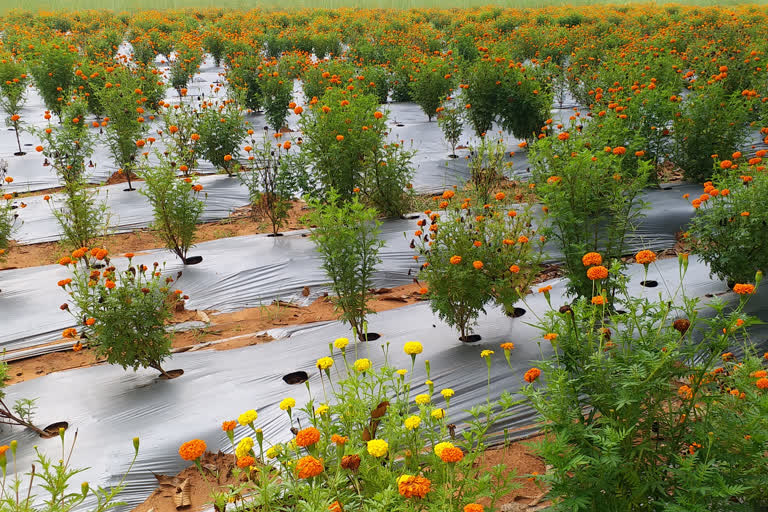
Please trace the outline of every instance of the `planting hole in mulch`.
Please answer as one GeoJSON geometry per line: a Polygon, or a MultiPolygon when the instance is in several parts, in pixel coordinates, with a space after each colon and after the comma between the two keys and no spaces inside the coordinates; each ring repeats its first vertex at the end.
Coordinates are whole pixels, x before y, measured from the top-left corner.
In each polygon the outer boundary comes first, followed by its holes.
{"type": "Polygon", "coordinates": [[[639,284],[644,287],[653,288],[657,287],[658,286],[658,282],[654,280],[644,280],[646,281],[641,281],[639,284]]]}
{"type": "Polygon", "coordinates": [[[456,154],[451,154],[447,156],[449,157],[447,158],[456,159],[460,157],[456,154]]]}
{"type": "Polygon", "coordinates": [[[459,336],[459,340],[464,343],[474,343],[479,341],[482,339],[480,335],[474,334],[470,335],[464,336],[459,336]]]}
{"type": "Polygon", "coordinates": [[[281,237],[285,235],[282,233],[271,233],[266,236],[268,237],[281,237]]]}
{"type": "Polygon", "coordinates": [[[201,256],[194,256],[183,259],[183,263],[186,265],[193,265],[201,263],[203,261],[203,257],[201,256]]]}
{"type": "Polygon", "coordinates": [[[22,152],[24,151],[20,152],[16,152],[15,151],[14,156],[22,156],[26,155],[26,152],[22,152]]]}
{"type": "Polygon", "coordinates": [[[161,379],[168,380],[174,379],[183,375],[185,370],[181,369],[173,369],[175,370],[170,370],[165,372],[165,374],[161,374],[160,377],[161,379]]]}
{"type": "Polygon", "coordinates": [[[309,377],[305,371],[297,371],[288,374],[282,377],[285,382],[290,385],[294,385],[303,383],[307,381],[309,377]]]}
{"type": "Polygon", "coordinates": [[[130,187],[132,188],[128,188],[122,190],[126,192],[134,191],[137,189],[130,187]]]}
{"type": "Polygon", "coordinates": [[[523,308],[515,307],[512,313],[506,313],[507,316],[511,318],[518,318],[526,314],[527,311],[523,308]]]}
{"type": "Polygon", "coordinates": [[[361,336],[361,341],[374,341],[382,337],[379,333],[368,333],[361,336]]]}
{"type": "Polygon", "coordinates": [[[68,422],[63,421],[51,424],[42,429],[44,433],[39,436],[42,438],[47,439],[52,438],[58,436],[61,428],[65,430],[68,429],[69,425],[68,422]]]}

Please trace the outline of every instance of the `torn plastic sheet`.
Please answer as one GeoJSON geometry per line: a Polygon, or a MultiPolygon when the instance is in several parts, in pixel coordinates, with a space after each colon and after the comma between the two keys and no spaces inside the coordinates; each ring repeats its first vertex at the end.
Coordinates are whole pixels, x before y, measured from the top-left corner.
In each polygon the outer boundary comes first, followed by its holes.
{"type": "MultiPolygon", "coordinates": [[[[191,297],[187,308],[229,312],[270,303],[277,299],[298,302],[307,301],[300,295],[305,285],[311,288],[315,299],[324,288],[327,279],[321,268],[320,256],[304,230],[277,237],[258,235],[227,238],[199,244],[190,251],[190,256],[203,255],[203,263],[186,267],[168,250],[156,250],[137,255],[136,262],[150,265],[155,261],[167,263],[166,271],[172,274],[184,270],[177,286],[191,297]]],[[[0,347],[11,350],[29,347],[58,339],[63,329],[75,326],[72,316],[58,307],[67,297],[56,286],[57,281],[69,277],[69,271],[58,265],[0,271],[0,311],[5,320],[0,336],[0,347]]],[[[699,188],[688,185],[678,185],[665,190],[648,190],[644,198],[653,204],[628,242],[628,252],[644,249],[660,250],[674,246],[676,233],[684,229],[694,211],[681,195],[699,188]]],[[[381,235],[385,242],[381,255],[382,263],[375,277],[376,287],[409,284],[417,276],[418,264],[412,259],[415,253],[408,245],[417,226],[413,220],[390,219],[383,222],[381,235]]],[[[209,196],[208,208],[221,198],[220,211],[224,211],[236,190],[232,188],[236,178],[210,177],[205,181],[209,196]]],[[[151,213],[146,211],[143,217],[127,205],[126,227],[134,228],[150,221],[151,213]]],[[[561,261],[562,257],[553,242],[545,246],[548,261],[561,261]]],[[[119,267],[126,265],[123,258],[115,258],[114,263],[119,267]]],[[[135,200],[139,194],[127,194],[128,199],[135,200]]]]}
{"type": "MultiPolygon", "coordinates": [[[[143,501],[158,485],[151,472],[173,475],[188,465],[176,453],[181,443],[194,438],[204,439],[210,451],[227,450],[231,445],[219,426],[251,407],[259,411],[258,426],[270,442],[290,440],[288,417],[277,405],[287,396],[297,399],[297,409],[308,400],[304,386],[290,386],[281,379],[286,373],[302,370],[307,372],[315,399],[324,400],[315,360],[328,354],[328,343],[341,336],[351,337],[347,328],[336,321],[319,325],[294,326],[285,330],[290,336],[273,342],[227,351],[205,351],[177,354],[163,366],[184,369],[184,375],[172,381],[158,380],[155,370],[125,371],[118,367],[105,365],[56,373],[9,387],[8,402],[24,397],[38,397],[36,423],[43,426],[59,421],[69,421],[70,434],[78,430],[78,440],[71,466],[91,468],[78,477],[92,486],[116,484],[133,456],[132,437],[142,438],[138,460],[121,497],[130,508],[143,501]]],[[[390,365],[410,369],[410,358],[401,350],[406,341],[418,340],[425,346],[412,375],[413,395],[427,392],[423,361],[429,358],[436,390],[435,403],[443,404],[438,390],[449,387],[455,390],[448,417],[461,430],[469,418],[466,410],[487,398],[487,368],[479,353],[485,349],[496,350],[491,367],[490,398],[495,400],[504,390],[516,395],[523,382],[523,373],[552,350],[539,331],[527,324],[548,310],[542,294],[528,295],[525,316],[511,319],[495,308],[482,317],[474,330],[483,340],[473,344],[461,344],[457,332],[432,315],[426,302],[371,315],[369,330],[383,334],[381,341],[390,343],[390,365]],[[514,341],[511,370],[505,363],[498,344],[514,341]]],[[[647,277],[661,283],[658,288],[643,288],[638,284],[643,278],[643,266],[633,264],[629,269],[631,294],[668,299],[678,284],[678,260],[667,259],[650,266],[647,277]]],[[[732,303],[739,300],[721,280],[709,280],[707,267],[692,256],[685,282],[688,296],[725,293],[722,298],[732,303]]],[[[42,440],[27,430],[5,428],[0,436],[0,443],[19,440],[19,467],[28,468],[34,456],[33,445],[55,457],[59,449],[59,439],[42,440]]],[[[533,410],[523,403],[515,407],[513,416],[491,429],[499,434],[508,427],[513,438],[533,431],[536,418],[533,410]]],[[[379,341],[347,347],[350,357],[368,357],[377,367],[384,363],[379,341]]],[[[768,292],[761,289],[750,301],[746,312],[766,318],[768,292]]],[[[553,280],[550,295],[554,306],[563,304],[564,280],[553,280]]],[[[750,336],[764,349],[767,331],[766,326],[755,326],[750,336]]],[[[337,350],[332,377],[336,380],[336,368],[343,369],[343,362],[337,350]]]]}

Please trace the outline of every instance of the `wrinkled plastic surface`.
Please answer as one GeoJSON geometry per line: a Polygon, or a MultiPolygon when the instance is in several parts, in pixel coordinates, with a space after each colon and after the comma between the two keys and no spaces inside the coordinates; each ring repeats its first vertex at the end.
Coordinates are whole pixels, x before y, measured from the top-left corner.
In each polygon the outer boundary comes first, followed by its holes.
{"type": "MultiPolygon", "coordinates": [[[[308,285],[316,297],[327,280],[321,269],[320,256],[304,231],[277,237],[258,235],[228,238],[202,243],[190,251],[191,256],[204,256],[201,264],[184,267],[172,253],[164,250],[150,251],[137,256],[137,262],[151,265],[154,261],[167,262],[166,271],[175,273],[182,269],[184,273],[177,286],[190,296],[188,307],[192,309],[212,309],[225,312],[269,303],[276,299],[302,301],[302,288],[308,285]]],[[[4,321],[0,336],[0,347],[12,350],[58,339],[64,328],[73,327],[73,317],[57,308],[67,297],[56,285],[57,281],[69,277],[69,270],[57,265],[0,271],[0,311],[4,321]]],[[[690,220],[693,210],[681,196],[686,191],[693,192],[697,187],[681,185],[665,190],[648,190],[645,197],[652,205],[628,244],[628,252],[647,248],[655,250],[671,247],[675,241],[675,235],[690,220]]],[[[394,286],[411,282],[419,268],[412,258],[415,253],[408,246],[416,226],[415,221],[391,219],[382,223],[382,237],[386,244],[381,253],[382,263],[375,279],[376,286],[394,286]]],[[[221,176],[203,178],[209,197],[206,211],[216,213],[224,211],[235,203],[234,194],[245,189],[233,183],[237,179],[221,176]]],[[[135,228],[151,220],[136,214],[128,200],[138,200],[138,193],[120,195],[121,224],[127,228],[135,228]]],[[[547,260],[556,261],[563,259],[554,245],[547,243],[547,260]]],[[[124,265],[119,257],[114,259],[117,266],[124,265]]]]}
{"type": "MultiPolygon", "coordinates": [[[[8,401],[23,397],[39,397],[36,422],[42,426],[58,421],[69,421],[71,432],[78,429],[79,435],[72,465],[92,468],[78,477],[94,486],[116,483],[133,455],[132,437],[141,436],[139,460],[128,480],[128,486],[121,498],[131,507],[143,501],[157,485],[151,472],[173,475],[188,465],[176,454],[181,443],[194,438],[204,439],[211,451],[230,447],[219,425],[252,407],[260,413],[256,424],[272,442],[290,439],[288,416],[277,406],[288,395],[296,399],[299,408],[308,400],[305,386],[284,384],[281,376],[300,369],[308,372],[314,398],[322,400],[322,391],[315,359],[328,355],[328,342],[351,333],[338,322],[293,327],[284,330],[288,337],[269,343],[224,352],[208,351],[176,354],[164,367],[185,369],[183,376],[171,381],[159,380],[153,370],[127,371],[107,365],[61,372],[12,386],[8,391],[8,401]]],[[[390,361],[395,367],[410,368],[410,358],[402,352],[403,343],[417,339],[425,345],[412,376],[413,395],[426,392],[423,360],[430,359],[435,390],[434,403],[443,404],[439,389],[454,388],[448,418],[461,429],[469,418],[465,410],[487,398],[487,368],[479,353],[485,349],[496,350],[491,368],[490,399],[498,397],[504,390],[516,394],[523,383],[524,372],[552,350],[539,331],[527,324],[548,310],[542,294],[532,294],[523,307],[529,310],[523,317],[511,319],[492,308],[473,331],[483,337],[477,344],[463,344],[457,341],[457,333],[432,315],[426,302],[370,316],[370,330],[383,334],[382,342],[390,342],[390,361]],[[504,361],[499,343],[515,342],[511,370],[504,361]]],[[[677,285],[678,267],[676,259],[667,259],[650,266],[648,277],[663,284],[652,290],[638,286],[643,270],[641,265],[630,266],[632,294],[668,298],[677,285]]],[[[685,282],[687,294],[701,296],[726,292],[722,298],[732,302],[738,300],[722,281],[709,279],[707,268],[692,257],[685,282]]],[[[0,436],[0,444],[18,438],[20,467],[30,467],[34,444],[56,458],[59,439],[41,440],[26,430],[5,428],[0,436]]],[[[516,437],[528,433],[536,418],[531,408],[519,404],[513,417],[493,429],[498,432],[508,427],[516,437]]],[[[378,366],[384,361],[379,341],[357,345],[357,357],[368,357],[378,366]]],[[[763,289],[751,301],[747,312],[765,317],[767,294],[763,289]]],[[[550,297],[555,307],[563,303],[564,280],[554,280],[550,297]]],[[[767,329],[759,326],[752,337],[764,348],[767,329]]],[[[338,351],[334,356],[336,368],[344,366],[338,351]]],[[[355,357],[355,347],[349,346],[350,359],[355,357]]]]}

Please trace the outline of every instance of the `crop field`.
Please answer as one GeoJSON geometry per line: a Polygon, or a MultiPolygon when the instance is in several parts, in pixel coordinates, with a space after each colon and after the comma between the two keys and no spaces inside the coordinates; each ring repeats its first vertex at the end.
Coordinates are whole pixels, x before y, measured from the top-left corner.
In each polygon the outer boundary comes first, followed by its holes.
{"type": "Polygon", "coordinates": [[[0,5],[0,349],[0,512],[176,512],[260,512],[759,511],[768,508],[768,294],[760,283],[768,266],[768,13],[763,5],[515,2],[487,7],[481,2],[263,2],[36,0],[0,5]]]}

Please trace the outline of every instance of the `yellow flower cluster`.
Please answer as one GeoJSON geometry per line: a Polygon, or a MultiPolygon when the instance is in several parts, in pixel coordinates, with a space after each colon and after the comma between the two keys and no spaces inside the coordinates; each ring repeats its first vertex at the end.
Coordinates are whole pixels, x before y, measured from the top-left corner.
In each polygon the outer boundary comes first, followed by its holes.
{"type": "Polygon", "coordinates": [[[418,416],[410,416],[404,421],[404,425],[406,429],[411,430],[418,428],[421,422],[421,418],[418,416]]]}
{"type": "Polygon", "coordinates": [[[421,405],[425,405],[429,403],[430,401],[430,396],[426,394],[418,394],[414,399],[416,404],[421,405]]]}
{"type": "Polygon", "coordinates": [[[445,417],[445,410],[441,408],[440,408],[433,410],[431,413],[432,418],[437,419],[441,419],[445,417]]]}
{"type": "Polygon", "coordinates": [[[422,344],[416,341],[410,341],[404,344],[404,352],[408,355],[414,356],[423,352],[423,348],[422,344]]]}
{"type": "Polygon", "coordinates": [[[337,338],[334,342],[334,346],[336,349],[343,350],[349,343],[349,339],[347,338],[337,338]]]}
{"type": "Polygon", "coordinates": [[[453,396],[454,396],[455,393],[453,389],[447,388],[441,391],[442,396],[447,399],[453,396]]]}
{"type": "Polygon", "coordinates": [[[388,451],[388,444],[386,441],[379,439],[374,439],[367,442],[367,450],[369,454],[373,456],[378,458],[382,457],[386,455],[388,451]]]}
{"type": "Polygon", "coordinates": [[[286,411],[296,406],[296,401],[292,398],[289,397],[284,399],[280,402],[279,407],[282,410],[286,411]]]}
{"type": "Polygon", "coordinates": [[[277,457],[283,453],[283,445],[279,444],[278,444],[269,448],[266,452],[266,457],[270,459],[273,459],[277,457]]]}
{"type": "Polygon", "coordinates": [[[450,442],[442,442],[435,445],[434,450],[435,454],[439,457],[441,457],[442,452],[447,448],[451,448],[455,446],[450,442]]]}
{"type": "Polygon", "coordinates": [[[324,415],[328,413],[330,409],[328,405],[326,404],[322,404],[316,408],[315,413],[316,416],[320,416],[324,415]]]}
{"type": "Polygon", "coordinates": [[[363,358],[364,359],[359,359],[354,362],[354,367],[357,372],[364,372],[368,371],[371,367],[371,362],[369,359],[363,358]]]}
{"type": "Polygon", "coordinates": [[[318,359],[316,364],[318,369],[323,370],[327,370],[331,368],[333,366],[334,362],[332,358],[328,357],[324,357],[319,359],[318,359]]]}
{"type": "Polygon", "coordinates": [[[245,437],[237,445],[235,453],[238,459],[249,455],[254,445],[254,440],[250,437],[245,437]]]}
{"type": "Polygon", "coordinates": [[[249,410],[239,415],[238,419],[238,423],[243,426],[246,426],[251,424],[257,419],[258,415],[255,410],[249,410]]]}

